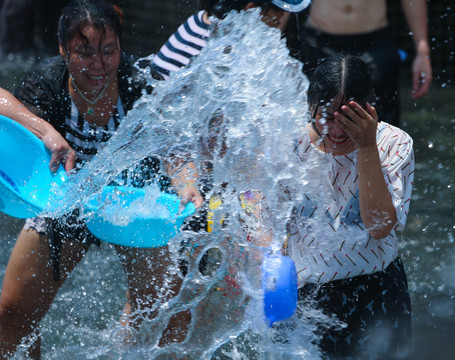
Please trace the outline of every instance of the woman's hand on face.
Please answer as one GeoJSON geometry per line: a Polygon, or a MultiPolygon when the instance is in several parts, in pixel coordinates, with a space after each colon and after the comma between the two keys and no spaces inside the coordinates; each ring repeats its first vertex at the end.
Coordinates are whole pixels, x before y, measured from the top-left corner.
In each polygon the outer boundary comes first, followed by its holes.
{"type": "Polygon", "coordinates": [[[76,155],[75,151],[73,150],[67,142],[56,130],[52,128],[46,132],[46,133],[41,139],[48,150],[51,151],[51,159],[49,165],[51,171],[56,172],[60,164],[63,164],[66,171],[68,173],[75,167],[76,155]]]}
{"type": "Polygon", "coordinates": [[[363,147],[376,146],[376,134],[378,118],[375,108],[368,103],[367,102],[364,110],[356,101],[350,101],[347,105],[343,105],[341,109],[343,113],[339,112],[334,113],[336,124],[345,131],[360,150],[363,147]]]}

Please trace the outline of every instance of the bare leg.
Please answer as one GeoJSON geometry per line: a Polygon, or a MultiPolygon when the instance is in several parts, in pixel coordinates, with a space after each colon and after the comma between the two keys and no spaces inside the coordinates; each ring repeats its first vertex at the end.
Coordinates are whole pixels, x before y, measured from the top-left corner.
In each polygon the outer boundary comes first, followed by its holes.
{"type": "MultiPolygon", "coordinates": [[[[52,267],[50,263],[48,240],[41,236],[34,230],[29,229],[21,232],[14,247],[7,266],[0,301],[0,358],[5,359],[12,356],[23,338],[32,334],[38,327],[40,321],[47,312],[58,290],[70,273],[86,252],[88,246],[67,241],[62,244],[61,255],[61,280],[56,282],[53,277],[52,267]]],[[[40,359],[39,339],[30,350],[30,356],[35,359],[40,359]]]]}
{"type": "MultiPolygon", "coordinates": [[[[156,316],[156,312],[150,314],[150,310],[156,301],[165,301],[177,294],[183,280],[178,276],[169,271],[173,265],[167,247],[148,249],[137,249],[121,247],[120,246],[115,248],[122,259],[122,261],[127,275],[129,291],[127,293],[128,299],[124,309],[125,316],[122,317],[122,325],[131,325],[137,328],[141,325],[137,315],[142,315],[146,314],[150,317],[156,316]]],[[[168,326],[160,340],[160,345],[172,342],[181,342],[185,338],[190,320],[190,312],[183,312],[176,315],[170,319],[168,326]]]]}

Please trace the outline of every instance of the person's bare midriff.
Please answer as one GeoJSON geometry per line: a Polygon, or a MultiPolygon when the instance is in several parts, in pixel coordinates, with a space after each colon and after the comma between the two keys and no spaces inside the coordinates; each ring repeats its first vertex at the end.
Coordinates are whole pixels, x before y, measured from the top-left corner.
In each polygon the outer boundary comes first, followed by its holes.
{"type": "Polygon", "coordinates": [[[335,34],[352,34],[367,33],[387,26],[387,16],[386,0],[313,0],[311,5],[310,14],[308,18],[308,25],[328,33],[335,34]]]}

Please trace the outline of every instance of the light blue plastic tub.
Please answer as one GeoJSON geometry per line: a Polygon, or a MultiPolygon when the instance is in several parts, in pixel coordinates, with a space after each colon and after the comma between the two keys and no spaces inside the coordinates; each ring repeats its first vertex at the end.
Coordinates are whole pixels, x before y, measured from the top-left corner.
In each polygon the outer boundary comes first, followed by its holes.
{"type": "Polygon", "coordinates": [[[297,275],[295,265],[292,259],[286,256],[279,254],[269,254],[265,253],[262,268],[262,288],[264,295],[264,306],[265,316],[270,327],[275,322],[287,319],[293,315],[296,309],[297,301],[297,275]]]}
{"type": "MultiPolygon", "coordinates": [[[[64,169],[61,165],[56,173],[52,173],[49,168],[51,154],[45,147],[42,141],[27,129],[11,119],[0,115],[0,211],[17,218],[26,218],[33,217],[39,214],[47,207],[53,189],[61,186],[67,177],[64,169]]],[[[144,198],[146,192],[142,189],[123,187],[114,187],[106,186],[103,190],[101,196],[94,196],[85,207],[85,212],[91,212],[86,223],[93,234],[102,240],[116,244],[137,247],[156,247],[165,245],[172,237],[176,235],[185,218],[195,212],[195,204],[189,203],[183,211],[179,213],[180,200],[177,196],[161,193],[156,200],[156,206],[166,209],[166,213],[132,217],[132,221],[121,225],[110,222],[103,218],[99,212],[105,201],[117,202],[117,209],[134,212],[134,207],[128,209],[134,200],[144,198]]]]}
{"type": "Polygon", "coordinates": [[[49,168],[51,154],[45,147],[42,141],[27,129],[13,120],[0,115],[0,211],[17,218],[29,218],[37,215],[47,206],[52,188],[61,185],[67,177],[64,169],[61,165],[56,173],[52,173],[49,168]]]}
{"type": "Polygon", "coordinates": [[[184,219],[195,212],[195,205],[190,202],[181,213],[179,213],[180,197],[165,193],[160,193],[156,199],[156,213],[141,214],[140,205],[145,199],[146,194],[144,189],[139,188],[116,186],[106,186],[100,195],[93,196],[85,207],[85,212],[89,212],[86,222],[91,233],[101,240],[119,245],[141,248],[152,248],[166,245],[179,231],[184,219]],[[122,209],[124,209],[125,218],[122,220],[122,209]]]}

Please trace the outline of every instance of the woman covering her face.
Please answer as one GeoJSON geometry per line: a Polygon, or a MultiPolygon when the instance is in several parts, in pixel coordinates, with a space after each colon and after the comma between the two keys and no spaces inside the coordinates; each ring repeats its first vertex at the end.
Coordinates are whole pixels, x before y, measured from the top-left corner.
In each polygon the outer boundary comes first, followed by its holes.
{"type": "MultiPolygon", "coordinates": [[[[314,306],[344,323],[344,327],[327,328],[321,325],[321,349],[328,357],[390,358],[409,349],[410,331],[410,303],[405,272],[398,251],[397,231],[403,230],[408,212],[412,188],[414,168],[413,142],[410,136],[400,129],[378,120],[375,109],[370,103],[374,98],[369,74],[365,64],[357,57],[340,55],[326,60],[316,70],[310,81],[308,100],[312,117],[305,133],[298,141],[295,151],[304,164],[316,163],[328,170],[328,177],[312,189],[319,190],[303,194],[305,201],[295,206],[289,229],[287,251],[296,264],[299,282],[299,295],[304,304],[314,306]]],[[[311,177],[313,172],[310,168],[307,176],[311,177]]]]}

